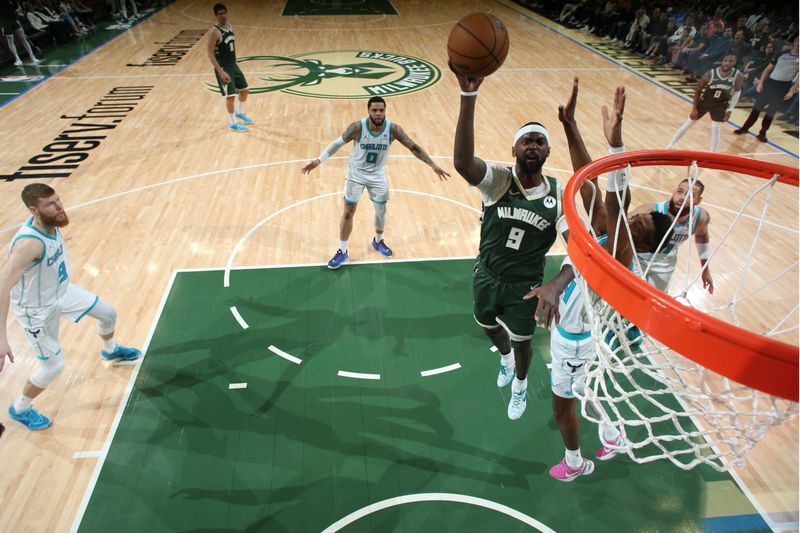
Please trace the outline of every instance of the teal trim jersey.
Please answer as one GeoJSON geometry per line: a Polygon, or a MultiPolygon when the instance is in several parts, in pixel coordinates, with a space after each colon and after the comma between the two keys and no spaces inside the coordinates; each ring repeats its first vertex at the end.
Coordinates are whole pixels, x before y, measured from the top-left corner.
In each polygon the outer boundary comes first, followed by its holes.
{"type": "Polygon", "coordinates": [[[37,308],[46,307],[54,304],[65,294],[69,284],[69,275],[70,267],[64,239],[59,229],[55,227],[55,235],[49,235],[42,232],[32,224],[33,220],[31,216],[26,223],[20,227],[8,248],[9,256],[15,244],[22,239],[35,239],[43,245],[42,254],[37,261],[26,270],[16,284],[11,288],[10,297],[11,304],[18,308],[37,308]]]}

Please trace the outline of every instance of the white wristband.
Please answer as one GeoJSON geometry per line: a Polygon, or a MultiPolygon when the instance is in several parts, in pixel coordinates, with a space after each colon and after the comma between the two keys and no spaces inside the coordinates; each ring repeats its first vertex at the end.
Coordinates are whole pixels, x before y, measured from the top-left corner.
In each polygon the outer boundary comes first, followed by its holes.
{"type": "Polygon", "coordinates": [[[340,137],[331,143],[323,150],[317,158],[321,163],[323,162],[333,155],[340,148],[345,145],[345,141],[340,137]]]}
{"type": "MultiPolygon", "coordinates": [[[[606,187],[606,192],[616,192],[625,190],[628,183],[628,173],[627,168],[619,169],[608,173],[606,187]]],[[[616,154],[624,152],[625,150],[624,146],[618,147],[613,147],[609,146],[608,149],[609,154],[616,154]]]]}
{"type": "Polygon", "coordinates": [[[470,92],[461,91],[461,96],[476,96],[478,95],[478,91],[470,92]]]}

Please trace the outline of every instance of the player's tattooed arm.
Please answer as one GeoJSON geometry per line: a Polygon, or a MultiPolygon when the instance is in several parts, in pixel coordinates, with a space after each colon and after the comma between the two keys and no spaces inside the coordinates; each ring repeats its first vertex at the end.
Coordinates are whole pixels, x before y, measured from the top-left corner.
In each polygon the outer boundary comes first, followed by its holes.
{"type": "Polygon", "coordinates": [[[441,179],[447,179],[450,175],[433,162],[430,157],[421,146],[414,142],[399,125],[393,123],[392,130],[392,136],[393,140],[396,140],[408,149],[418,159],[429,165],[439,177],[441,179]]]}
{"type": "Polygon", "coordinates": [[[343,132],[341,137],[343,141],[348,142],[356,139],[360,134],[360,121],[355,121],[348,125],[343,132]]]}
{"type": "Polygon", "coordinates": [[[357,138],[360,134],[360,122],[353,122],[346,128],[340,137],[336,139],[323,150],[318,157],[301,168],[301,175],[308,175],[314,169],[337,152],[343,146],[348,142],[357,138]]]}

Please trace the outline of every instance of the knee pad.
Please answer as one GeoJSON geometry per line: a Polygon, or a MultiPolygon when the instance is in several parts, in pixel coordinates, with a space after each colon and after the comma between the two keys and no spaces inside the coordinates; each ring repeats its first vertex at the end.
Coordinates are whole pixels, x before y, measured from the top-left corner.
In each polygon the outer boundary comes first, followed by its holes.
{"type": "Polygon", "coordinates": [[[60,352],[45,359],[40,358],[40,365],[29,378],[30,382],[37,387],[43,389],[50,385],[58,376],[63,371],[64,365],[60,352]]]}
{"type": "Polygon", "coordinates": [[[100,335],[108,335],[114,332],[115,328],[117,315],[114,307],[101,300],[86,314],[97,320],[97,330],[100,335]]]}

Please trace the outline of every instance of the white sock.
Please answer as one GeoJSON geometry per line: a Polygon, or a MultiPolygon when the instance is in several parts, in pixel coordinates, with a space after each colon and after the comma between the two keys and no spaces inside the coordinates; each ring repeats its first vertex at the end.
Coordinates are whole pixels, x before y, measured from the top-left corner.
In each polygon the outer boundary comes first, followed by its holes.
{"type": "Polygon", "coordinates": [[[523,391],[527,389],[527,377],[523,380],[522,381],[515,377],[513,381],[512,382],[512,392],[519,392],[523,391]]]}
{"type": "Polygon", "coordinates": [[[684,124],[680,127],[678,129],[674,134],[669,144],[668,148],[672,148],[685,133],[696,121],[691,119],[687,119],[684,124]]]}
{"type": "Polygon", "coordinates": [[[340,239],[339,249],[343,252],[347,252],[347,245],[348,241],[345,240],[341,241],[340,239]]]}
{"type": "Polygon", "coordinates": [[[20,413],[32,405],[33,399],[25,396],[26,395],[21,395],[18,399],[13,402],[13,407],[14,411],[18,414],[20,413]]]}
{"type": "Polygon", "coordinates": [[[616,443],[619,438],[620,438],[621,434],[618,429],[614,426],[610,424],[601,424],[601,429],[603,440],[608,443],[616,443]]]}
{"type": "Polygon", "coordinates": [[[229,114],[229,122],[231,125],[236,124],[236,120],[234,114],[229,114]]]}
{"type": "Polygon", "coordinates": [[[376,233],[374,238],[376,243],[380,243],[383,239],[383,233],[376,233]]]}
{"type": "Polygon", "coordinates": [[[116,344],[112,337],[111,339],[105,340],[107,339],[102,339],[103,345],[103,350],[108,353],[110,353],[114,351],[116,347],[116,344]]]}
{"type": "Polygon", "coordinates": [[[240,99],[237,104],[237,113],[239,114],[243,114],[244,112],[244,101],[243,103],[240,99]]]}
{"type": "Polygon", "coordinates": [[[565,458],[567,466],[574,469],[578,468],[582,465],[583,461],[581,454],[580,449],[576,450],[570,450],[565,448],[565,458]]]}
{"type": "Polygon", "coordinates": [[[711,130],[710,152],[716,152],[720,141],[720,135],[722,123],[712,121],[711,130]]]}
{"type": "Polygon", "coordinates": [[[501,354],[500,359],[501,357],[501,364],[506,367],[511,367],[515,365],[514,352],[512,348],[508,354],[501,354]]]}

